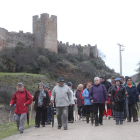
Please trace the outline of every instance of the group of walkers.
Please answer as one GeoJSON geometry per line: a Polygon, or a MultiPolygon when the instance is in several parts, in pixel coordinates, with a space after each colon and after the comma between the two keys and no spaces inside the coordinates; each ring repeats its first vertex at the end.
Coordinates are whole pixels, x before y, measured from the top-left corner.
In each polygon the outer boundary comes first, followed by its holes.
{"type": "Polygon", "coordinates": [[[17,92],[14,94],[10,103],[10,106],[16,104],[15,110],[14,119],[17,123],[18,130],[23,134],[24,128],[25,119],[28,111],[28,107],[34,100],[34,109],[36,110],[35,125],[36,128],[39,128],[41,123],[44,128],[46,124],[50,124],[52,119],[51,112],[52,112],[51,107],[53,105],[55,106],[58,125],[58,129],[64,128],[64,130],[68,130],[68,123],[74,123],[74,117],[76,121],[77,115],[79,120],[86,120],[87,124],[91,120],[92,125],[95,120],[95,126],[103,125],[103,118],[109,118],[107,119],[113,118],[116,120],[116,124],[123,124],[123,122],[127,117],[127,122],[131,122],[132,116],[134,122],[138,122],[138,112],[137,114],[138,107],[137,102],[139,101],[140,93],[140,84],[136,87],[135,83],[133,83],[131,78],[127,76],[127,77],[120,76],[119,78],[113,77],[111,79],[111,83],[104,78],[106,77],[95,77],[93,85],[91,81],[83,84],[79,84],[76,91],[73,90],[73,85],[71,81],[66,84],[63,77],[59,78],[56,85],[51,92],[48,85],[44,85],[41,81],[38,86],[38,89],[33,96],[25,89],[22,83],[17,84],[18,88],[17,92]],[[75,110],[75,115],[73,114],[75,110]]]}

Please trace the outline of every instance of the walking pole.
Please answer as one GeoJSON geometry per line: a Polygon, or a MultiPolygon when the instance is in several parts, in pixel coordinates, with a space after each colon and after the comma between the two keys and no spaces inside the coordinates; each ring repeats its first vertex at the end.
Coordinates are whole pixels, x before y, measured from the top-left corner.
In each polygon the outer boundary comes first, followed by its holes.
{"type": "Polygon", "coordinates": [[[31,121],[32,115],[33,103],[32,101],[31,108],[29,121],[29,126],[31,126],[31,121]]]}
{"type": "Polygon", "coordinates": [[[8,127],[10,127],[11,117],[11,107],[10,105],[10,109],[9,118],[9,122],[8,127]]]}

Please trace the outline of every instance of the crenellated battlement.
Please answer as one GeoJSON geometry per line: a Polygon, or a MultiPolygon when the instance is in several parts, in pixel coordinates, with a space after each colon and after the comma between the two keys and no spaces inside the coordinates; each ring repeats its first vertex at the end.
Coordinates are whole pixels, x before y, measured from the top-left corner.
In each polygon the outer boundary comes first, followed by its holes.
{"type": "Polygon", "coordinates": [[[64,43],[61,41],[59,42],[58,40],[58,45],[62,45],[67,48],[67,52],[70,53],[75,54],[82,53],[88,56],[90,56],[91,52],[92,52],[94,57],[96,58],[98,56],[97,53],[97,45],[93,46],[90,45],[90,44],[82,46],[81,44],[76,45],[75,43],[74,43],[70,45],[69,46],[69,42],[64,43]]]}

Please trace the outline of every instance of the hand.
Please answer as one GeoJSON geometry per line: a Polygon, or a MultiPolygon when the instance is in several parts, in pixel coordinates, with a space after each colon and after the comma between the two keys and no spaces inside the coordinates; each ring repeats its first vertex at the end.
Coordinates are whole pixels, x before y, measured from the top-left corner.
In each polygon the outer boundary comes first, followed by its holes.
{"type": "Polygon", "coordinates": [[[125,92],[125,96],[126,95],[129,93],[125,92]]]}
{"type": "Polygon", "coordinates": [[[75,98],[75,101],[77,101],[77,98],[75,98]]]}
{"type": "Polygon", "coordinates": [[[140,94],[139,97],[140,99],[140,94]]]}
{"type": "Polygon", "coordinates": [[[69,105],[72,106],[72,104],[69,105]]]}
{"type": "Polygon", "coordinates": [[[109,103],[107,102],[109,101],[105,101],[105,104],[109,103]]]}
{"type": "Polygon", "coordinates": [[[111,94],[108,95],[111,96],[111,94]]]}
{"type": "Polygon", "coordinates": [[[53,105],[54,101],[54,100],[51,101],[53,105]]]}
{"type": "Polygon", "coordinates": [[[47,106],[46,106],[47,108],[49,107],[47,106]]]}
{"type": "Polygon", "coordinates": [[[95,101],[91,100],[91,104],[92,103],[95,101]]]}
{"type": "Polygon", "coordinates": [[[23,106],[26,106],[25,102],[23,106]]]}
{"type": "Polygon", "coordinates": [[[12,105],[13,104],[9,104],[10,108],[12,105]]]}
{"type": "Polygon", "coordinates": [[[112,105],[114,105],[114,102],[112,102],[112,105]]]}

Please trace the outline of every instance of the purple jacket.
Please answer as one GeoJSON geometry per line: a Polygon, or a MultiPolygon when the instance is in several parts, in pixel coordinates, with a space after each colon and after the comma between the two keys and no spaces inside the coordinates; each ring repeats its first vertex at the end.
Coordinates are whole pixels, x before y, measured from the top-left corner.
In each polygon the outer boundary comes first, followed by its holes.
{"type": "Polygon", "coordinates": [[[89,96],[90,100],[93,100],[95,104],[96,103],[103,103],[104,105],[105,101],[108,101],[108,96],[107,91],[104,85],[100,84],[99,84],[97,85],[92,86],[91,90],[90,88],[89,96]]]}
{"type": "Polygon", "coordinates": [[[78,107],[82,106],[82,98],[81,100],[80,95],[82,91],[81,90],[77,90],[76,92],[77,104],[78,107]]]}

